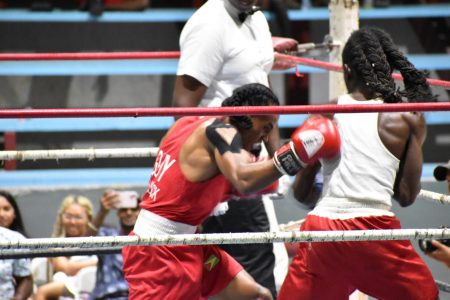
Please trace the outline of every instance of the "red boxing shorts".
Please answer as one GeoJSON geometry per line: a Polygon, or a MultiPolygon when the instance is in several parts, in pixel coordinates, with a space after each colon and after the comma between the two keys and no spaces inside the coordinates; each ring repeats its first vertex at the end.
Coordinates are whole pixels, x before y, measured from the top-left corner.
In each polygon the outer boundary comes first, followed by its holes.
{"type": "Polygon", "coordinates": [[[123,270],[129,285],[129,299],[137,300],[142,299],[204,299],[218,293],[228,285],[231,281],[242,269],[241,265],[216,245],[183,245],[181,246],[132,246],[123,248],[123,270]]]}
{"type": "MultiPolygon", "coordinates": [[[[298,252],[290,266],[288,274],[279,293],[278,300],[295,299],[348,299],[349,295],[356,289],[378,299],[435,300],[438,296],[438,290],[431,273],[421,258],[415,251],[410,241],[363,241],[359,242],[322,242],[300,243],[298,252]]],[[[395,229],[400,229],[400,222],[396,217],[384,216],[360,217],[352,219],[340,220],[330,219],[309,214],[301,228],[302,231],[340,230],[395,229]]]]}

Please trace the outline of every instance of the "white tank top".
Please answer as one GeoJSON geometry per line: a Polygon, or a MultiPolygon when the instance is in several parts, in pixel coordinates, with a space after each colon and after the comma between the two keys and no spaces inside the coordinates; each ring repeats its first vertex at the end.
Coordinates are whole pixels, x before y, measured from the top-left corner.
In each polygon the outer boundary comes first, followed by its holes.
{"type": "MultiPolygon", "coordinates": [[[[321,198],[311,214],[336,219],[344,219],[367,216],[394,215],[390,211],[392,204],[393,189],[396,176],[399,166],[399,161],[385,146],[378,135],[378,113],[347,113],[345,114],[335,114],[334,118],[338,126],[342,141],[340,158],[333,161],[322,161],[324,177],[324,184],[321,198]]],[[[338,104],[380,104],[384,102],[379,99],[360,101],[354,100],[350,95],[339,96],[338,104]]]]}

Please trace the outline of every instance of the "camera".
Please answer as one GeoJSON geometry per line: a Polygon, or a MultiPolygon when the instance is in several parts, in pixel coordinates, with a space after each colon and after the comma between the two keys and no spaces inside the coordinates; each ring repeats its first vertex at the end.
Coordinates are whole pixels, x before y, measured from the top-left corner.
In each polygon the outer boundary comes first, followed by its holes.
{"type": "Polygon", "coordinates": [[[117,206],[118,209],[125,208],[137,208],[138,204],[138,198],[139,196],[137,192],[133,191],[118,191],[119,202],[117,206]]]}
{"type": "MultiPolygon", "coordinates": [[[[431,240],[419,240],[418,243],[419,246],[422,251],[428,253],[435,251],[437,249],[436,247],[432,245],[431,240]]],[[[443,244],[449,247],[450,247],[450,239],[444,239],[440,240],[436,240],[443,244]]]]}

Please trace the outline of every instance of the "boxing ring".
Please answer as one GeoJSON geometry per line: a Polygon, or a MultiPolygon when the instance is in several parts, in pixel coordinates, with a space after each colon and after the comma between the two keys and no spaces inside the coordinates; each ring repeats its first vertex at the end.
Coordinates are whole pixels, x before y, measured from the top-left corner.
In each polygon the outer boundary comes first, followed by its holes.
{"type": "MultiPolygon", "coordinates": [[[[302,232],[297,230],[287,231],[252,233],[204,234],[168,235],[156,235],[149,237],[126,236],[108,237],[64,238],[40,238],[10,241],[0,241],[0,258],[39,257],[51,257],[65,255],[98,254],[117,253],[125,246],[232,244],[236,243],[313,242],[360,241],[393,240],[450,239],[450,230],[445,228],[441,229],[414,229],[355,231],[302,232]]],[[[115,118],[132,117],[137,123],[148,117],[167,117],[158,129],[166,129],[171,124],[172,116],[198,115],[249,115],[280,114],[280,128],[290,128],[298,125],[306,118],[304,114],[327,113],[398,112],[409,111],[433,112],[442,111],[450,112],[450,103],[410,103],[406,104],[342,106],[324,105],[265,107],[192,108],[120,108],[56,109],[0,109],[0,125],[8,126],[13,119],[38,120],[46,119],[99,118],[115,118]]],[[[157,146],[145,148],[72,149],[24,150],[0,151],[0,161],[83,159],[90,161],[105,158],[121,158],[154,157],[158,150],[157,146]]],[[[24,61],[30,61],[45,65],[60,61],[85,61],[98,60],[102,61],[125,60],[139,61],[144,60],[175,60],[180,56],[178,51],[171,52],[57,53],[26,54],[22,53],[0,53],[0,61],[10,62],[12,66],[24,61]]],[[[295,62],[301,66],[299,71],[315,69],[337,72],[341,72],[342,68],[337,64],[284,54],[278,58],[291,62],[295,62]]],[[[446,205],[450,203],[450,196],[422,189],[418,198],[438,204],[446,205]]],[[[428,84],[450,90],[450,81],[428,78],[428,84]]],[[[441,290],[450,292],[450,285],[444,282],[436,281],[441,290]]],[[[446,63],[436,64],[436,68],[448,64],[449,57],[436,57],[446,63]]],[[[444,114],[444,121],[449,122],[448,114],[444,114]]],[[[397,74],[393,74],[396,80],[403,79],[397,74]]],[[[157,68],[156,74],[165,73],[157,68]]],[[[151,171],[149,167],[145,174],[150,175],[151,171]]],[[[299,70],[291,70],[287,73],[295,73],[299,70]]]]}
{"type": "MultiPolygon", "coordinates": [[[[282,232],[211,234],[175,235],[157,235],[150,237],[102,237],[34,239],[0,242],[0,257],[40,255],[60,255],[67,251],[75,254],[78,250],[82,253],[92,247],[96,250],[111,251],[120,249],[124,246],[143,245],[187,245],[245,243],[300,242],[324,242],[347,241],[423,239],[445,239],[450,238],[450,229],[411,229],[362,231],[302,232],[296,231],[282,232]]],[[[204,108],[200,107],[180,108],[128,108],[84,109],[5,109],[0,111],[0,118],[43,118],[64,117],[68,118],[87,117],[104,117],[131,116],[135,118],[142,117],[172,115],[178,116],[191,115],[249,115],[327,113],[334,112],[347,113],[416,111],[450,111],[450,103],[404,103],[402,104],[378,105],[322,105],[267,107],[236,107],[204,108]]],[[[60,159],[75,158],[94,159],[108,157],[131,157],[156,156],[157,148],[137,149],[75,149],[39,151],[0,151],[0,160],[51,159],[60,159]]],[[[422,190],[419,197],[442,204],[450,204],[450,196],[422,190]]]]}

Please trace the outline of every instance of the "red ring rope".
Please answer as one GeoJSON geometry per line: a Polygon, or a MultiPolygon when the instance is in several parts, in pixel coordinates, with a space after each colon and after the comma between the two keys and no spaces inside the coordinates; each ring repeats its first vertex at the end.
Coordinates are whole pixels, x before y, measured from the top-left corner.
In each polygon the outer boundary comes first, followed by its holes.
{"type": "MultiPolygon", "coordinates": [[[[171,51],[169,52],[101,52],[79,53],[0,53],[0,61],[14,60],[19,61],[42,60],[105,60],[128,59],[178,59],[181,53],[177,51],[171,51]]],[[[312,59],[280,54],[277,59],[296,62],[303,65],[320,68],[333,71],[342,71],[342,67],[336,64],[312,59]]],[[[435,79],[426,79],[430,85],[444,87],[442,88],[450,89],[450,81],[447,81],[435,79]]],[[[402,80],[401,74],[393,74],[393,78],[397,80],[402,80]]]]}
{"type": "Polygon", "coordinates": [[[370,105],[366,104],[354,105],[309,105],[301,106],[297,105],[287,106],[256,106],[234,107],[181,107],[177,108],[169,107],[133,108],[105,108],[43,109],[4,109],[0,110],[0,118],[54,118],[63,117],[67,118],[88,117],[133,117],[156,116],[183,116],[188,115],[192,116],[221,115],[257,115],[280,114],[307,114],[330,113],[352,113],[375,112],[393,112],[416,111],[450,111],[450,102],[434,102],[432,103],[409,103],[387,104],[376,104],[370,105]]]}
{"type": "MultiPolygon", "coordinates": [[[[342,66],[333,63],[325,62],[307,58],[279,54],[278,58],[283,60],[295,62],[299,64],[314,67],[320,68],[328,70],[342,72],[342,66]]],[[[450,89],[450,81],[441,80],[435,79],[429,79],[428,77],[427,81],[430,85],[442,87],[446,89],[450,89]]],[[[399,74],[392,74],[392,77],[396,80],[403,80],[403,77],[399,74]]]]}
{"type": "Polygon", "coordinates": [[[171,51],[167,52],[108,52],[62,53],[0,53],[0,61],[29,61],[52,60],[106,60],[129,59],[177,59],[181,56],[179,51],[171,51]]]}

